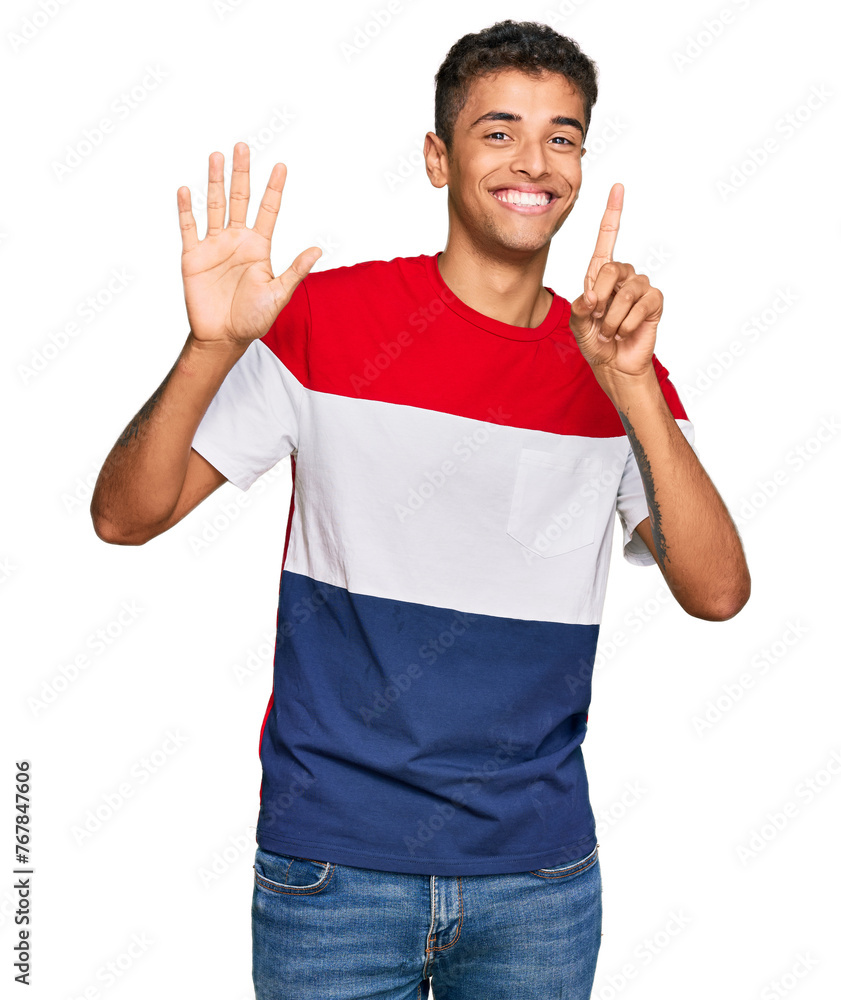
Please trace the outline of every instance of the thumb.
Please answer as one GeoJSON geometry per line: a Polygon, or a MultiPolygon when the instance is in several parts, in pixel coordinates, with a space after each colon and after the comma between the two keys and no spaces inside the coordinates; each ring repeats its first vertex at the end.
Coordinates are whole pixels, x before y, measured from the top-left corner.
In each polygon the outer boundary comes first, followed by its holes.
{"type": "Polygon", "coordinates": [[[282,289],[282,296],[288,300],[298,285],[307,275],[311,269],[322,255],[321,249],[317,247],[311,247],[298,255],[284,272],[273,279],[273,283],[277,288],[282,289]]]}
{"type": "Polygon", "coordinates": [[[298,255],[293,262],[290,269],[294,271],[301,279],[306,276],[317,261],[319,260],[323,253],[319,247],[315,246],[309,248],[298,255]]]}
{"type": "Polygon", "coordinates": [[[597,299],[592,290],[588,289],[571,304],[571,315],[577,319],[587,319],[590,315],[595,307],[597,299]]]}
{"type": "Polygon", "coordinates": [[[586,289],[581,298],[584,306],[585,314],[591,313],[597,302],[597,298],[591,289],[586,289]]]}

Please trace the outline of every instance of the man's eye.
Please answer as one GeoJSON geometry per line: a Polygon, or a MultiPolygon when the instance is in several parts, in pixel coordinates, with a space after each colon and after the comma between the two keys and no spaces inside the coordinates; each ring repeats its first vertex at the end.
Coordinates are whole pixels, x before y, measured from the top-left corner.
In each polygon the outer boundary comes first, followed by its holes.
{"type": "MultiPolygon", "coordinates": [[[[501,137],[507,137],[506,133],[500,131],[488,134],[485,138],[490,139],[497,141],[494,137],[498,136],[501,137]]],[[[566,144],[573,145],[573,143],[567,138],[563,136],[556,136],[550,141],[554,142],[557,138],[558,139],[562,140],[562,144],[566,144]]]]}

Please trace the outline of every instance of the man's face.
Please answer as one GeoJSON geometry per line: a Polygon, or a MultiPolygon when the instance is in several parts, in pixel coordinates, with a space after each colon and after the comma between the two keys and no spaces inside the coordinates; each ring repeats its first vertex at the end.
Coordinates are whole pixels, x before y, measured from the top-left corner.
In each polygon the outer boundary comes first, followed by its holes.
{"type": "Polygon", "coordinates": [[[515,69],[507,69],[472,81],[466,106],[460,112],[454,130],[452,154],[443,166],[444,180],[449,187],[450,213],[474,242],[513,250],[536,251],[547,246],[574,206],[581,184],[581,158],[583,151],[584,105],[581,96],[563,75],[545,72],[538,79],[515,69]],[[550,194],[548,205],[541,194],[538,206],[512,204],[515,188],[531,187],[550,194]]]}

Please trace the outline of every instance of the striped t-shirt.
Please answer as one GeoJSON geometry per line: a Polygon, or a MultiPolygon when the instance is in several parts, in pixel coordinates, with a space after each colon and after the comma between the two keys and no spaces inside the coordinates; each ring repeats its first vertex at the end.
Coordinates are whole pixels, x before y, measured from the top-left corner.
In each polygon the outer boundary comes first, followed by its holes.
{"type": "MultiPolygon", "coordinates": [[[[441,277],[436,255],[421,255],[309,272],[263,338],[253,342],[231,370],[198,427],[192,446],[242,491],[285,456],[291,456],[292,490],[282,562],[272,691],[258,742],[262,771],[257,842],[265,850],[383,871],[446,875],[507,873],[561,865],[591,852],[597,841],[581,745],[586,732],[593,666],[606,585],[615,513],[621,519],[625,559],[641,566],[655,561],[634,527],[649,515],[638,468],[618,413],[585,361],[569,328],[570,302],[555,294],[547,316],[536,328],[517,327],[484,315],[454,296],[441,277]]],[[[693,430],[666,370],[654,357],[661,388],[677,424],[692,444],[693,430]]]]}

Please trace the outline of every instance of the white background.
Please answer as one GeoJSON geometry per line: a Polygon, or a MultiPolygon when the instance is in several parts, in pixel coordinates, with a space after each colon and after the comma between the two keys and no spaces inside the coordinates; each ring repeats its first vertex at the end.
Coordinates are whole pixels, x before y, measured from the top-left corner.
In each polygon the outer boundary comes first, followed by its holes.
{"type": "Polygon", "coordinates": [[[2,199],[4,507],[0,601],[4,623],[0,884],[1,989],[12,997],[14,760],[32,761],[34,998],[192,996],[236,1000],[251,997],[249,915],[259,782],[258,737],[271,686],[271,640],[290,487],[288,458],[244,495],[228,483],[175,528],[142,547],[107,546],[94,535],[88,509],[91,485],[119,433],[168,372],[187,336],[175,190],[188,185],[202,236],[208,155],[244,139],[253,147],[251,224],[273,163],[287,163],[288,181],[272,250],[275,274],[311,244],[325,250],[315,269],[438,251],[446,244],[446,191],[432,188],[419,161],[423,135],[433,128],[433,74],[457,38],[507,17],[544,21],[575,38],[601,68],[581,197],[551,252],[544,282],[569,299],[578,295],[610,185],[622,180],[627,193],[615,258],[631,262],[665,292],[657,349],[695,424],[698,454],[740,526],[754,583],[751,601],[725,624],[692,619],[671,598],[657,569],[624,565],[617,531],[585,750],[604,881],[604,934],[593,997],[823,999],[837,995],[839,778],[837,598],[838,394],[838,16],[828,3],[577,0],[457,5],[443,0],[401,0],[389,24],[357,51],[343,50],[385,2],[311,4],[72,0],[62,5],[15,0],[3,10],[2,199]],[[120,95],[151,81],[150,66],[164,75],[127,115],[120,95]],[[109,795],[118,808],[79,842],[88,810],[106,815],[109,795]],[[98,145],[85,147],[85,135],[107,115],[115,125],[98,145]],[[89,665],[68,682],[60,670],[85,652],[89,665]],[[139,958],[124,959],[134,934],[152,942],[139,958]],[[103,969],[122,957],[120,978],[106,986],[103,969]],[[77,311],[92,295],[99,310],[88,320],[77,311]],[[107,285],[121,271],[128,276],[116,295],[107,285]],[[781,124],[801,108],[796,129],[781,124]],[[101,628],[109,645],[93,650],[101,628]]]}

